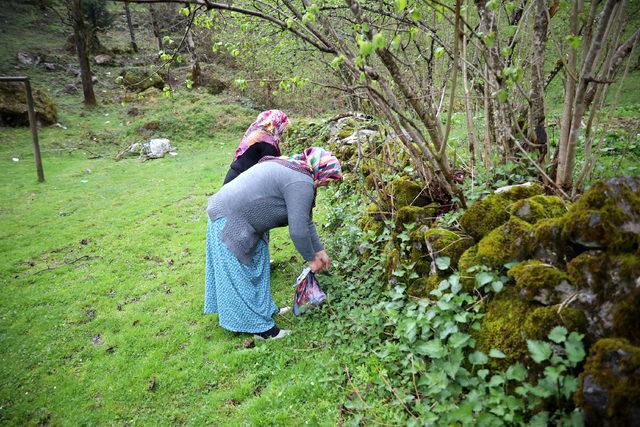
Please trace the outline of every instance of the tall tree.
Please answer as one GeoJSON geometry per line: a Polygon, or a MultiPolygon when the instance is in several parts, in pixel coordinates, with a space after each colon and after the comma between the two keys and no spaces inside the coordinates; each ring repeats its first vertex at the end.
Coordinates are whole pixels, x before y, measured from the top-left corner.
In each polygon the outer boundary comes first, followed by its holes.
{"type": "Polygon", "coordinates": [[[85,106],[95,106],[97,103],[93,87],[92,77],[88,54],[86,35],[87,35],[82,5],[82,0],[70,0],[68,3],[68,9],[74,32],[74,39],[79,62],[81,79],[83,88],[84,102],[85,106]]]}
{"type": "Polygon", "coordinates": [[[137,53],[138,51],[138,47],[136,42],[134,29],[133,27],[131,15],[130,10],[129,3],[130,2],[126,1],[124,3],[124,7],[127,23],[128,28],[130,35],[131,40],[131,44],[133,51],[137,53]]]}

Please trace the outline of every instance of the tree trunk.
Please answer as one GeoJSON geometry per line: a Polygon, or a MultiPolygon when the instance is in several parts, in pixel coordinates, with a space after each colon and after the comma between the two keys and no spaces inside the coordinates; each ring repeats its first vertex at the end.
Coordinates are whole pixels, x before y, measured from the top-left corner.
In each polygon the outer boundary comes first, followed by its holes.
{"type": "Polygon", "coordinates": [[[601,15],[601,19],[598,25],[597,31],[585,56],[576,89],[573,112],[568,141],[567,139],[565,154],[564,158],[560,158],[559,166],[562,166],[562,175],[559,168],[556,182],[558,186],[564,189],[571,189],[573,181],[573,171],[575,164],[576,151],[581,122],[587,107],[585,100],[589,83],[593,77],[593,73],[599,60],[603,44],[607,37],[610,22],[616,7],[620,0],[608,0],[601,15]]]}
{"type": "Polygon", "coordinates": [[[538,153],[538,161],[542,164],[547,152],[547,134],[545,122],[544,95],[544,73],[545,51],[547,40],[548,21],[547,16],[547,6],[545,0],[536,0],[537,7],[535,16],[533,40],[533,49],[531,87],[530,125],[529,128],[530,140],[535,144],[535,148],[538,153]]]}
{"type": "Polygon", "coordinates": [[[138,51],[138,47],[135,39],[135,35],[133,26],[130,12],[129,3],[125,0],[124,5],[125,13],[131,40],[131,44],[133,51],[137,53],[138,51]]]}
{"type": "MultiPolygon", "coordinates": [[[[557,184],[560,177],[566,175],[566,164],[565,162],[567,147],[571,125],[572,114],[574,105],[574,101],[576,82],[575,78],[577,71],[577,49],[570,47],[569,54],[565,72],[566,76],[564,92],[564,99],[563,112],[560,127],[560,135],[557,150],[557,155],[553,155],[557,159],[556,170],[550,176],[556,179],[557,184]]],[[[578,37],[579,29],[579,16],[582,10],[582,0],[576,0],[573,4],[573,9],[571,17],[571,34],[578,37]]]]}
{"type": "Polygon", "coordinates": [[[158,45],[158,50],[163,50],[163,42],[158,19],[157,18],[157,13],[154,5],[149,3],[149,11],[150,11],[152,27],[155,38],[156,37],[158,45]]]}
{"type": "Polygon", "coordinates": [[[87,106],[95,106],[97,103],[93,88],[92,78],[88,54],[86,39],[86,28],[82,8],[81,0],[71,0],[70,6],[71,18],[74,31],[74,36],[76,47],[76,51],[78,56],[84,97],[84,104],[87,106]]]}
{"type": "Polygon", "coordinates": [[[192,36],[192,31],[189,29],[186,30],[188,31],[187,38],[187,44],[189,49],[191,53],[192,61],[192,74],[191,72],[192,87],[197,87],[201,86],[202,82],[201,75],[201,70],[194,40],[192,36]]]}
{"type": "MultiPolygon", "coordinates": [[[[466,123],[467,131],[467,135],[470,159],[470,165],[472,176],[475,174],[475,168],[476,158],[475,153],[476,143],[476,139],[473,128],[473,117],[471,109],[469,88],[468,83],[467,65],[466,32],[462,32],[462,56],[461,61],[465,112],[466,123]]],[[[468,20],[468,6],[465,9],[465,20],[468,20]]]]}

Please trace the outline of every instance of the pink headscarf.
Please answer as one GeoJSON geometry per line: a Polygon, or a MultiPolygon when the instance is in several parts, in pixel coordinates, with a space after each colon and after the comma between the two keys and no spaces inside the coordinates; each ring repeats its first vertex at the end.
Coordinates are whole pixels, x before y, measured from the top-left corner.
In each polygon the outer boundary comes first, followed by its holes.
{"type": "Polygon", "coordinates": [[[248,128],[234,154],[234,161],[240,156],[252,145],[259,142],[265,142],[274,146],[280,155],[280,149],[279,145],[281,136],[289,122],[288,118],[285,113],[279,110],[267,110],[259,114],[255,122],[248,128]]]}

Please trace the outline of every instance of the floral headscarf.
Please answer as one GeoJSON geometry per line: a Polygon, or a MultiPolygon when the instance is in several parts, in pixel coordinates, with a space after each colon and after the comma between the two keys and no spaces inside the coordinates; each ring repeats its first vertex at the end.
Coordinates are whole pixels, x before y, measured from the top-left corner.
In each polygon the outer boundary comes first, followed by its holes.
{"type": "Polygon", "coordinates": [[[320,183],[326,182],[332,179],[338,180],[342,179],[341,166],[339,160],[331,152],[319,147],[311,147],[306,149],[300,154],[290,157],[282,156],[281,158],[285,159],[291,162],[296,163],[304,167],[310,171],[316,186],[320,183]]]}
{"type": "Polygon", "coordinates": [[[234,161],[243,154],[252,145],[259,142],[265,142],[274,146],[280,154],[280,149],[279,145],[281,136],[289,122],[287,115],[283,112],[279,110],[267,110],[259,114],[255,122],[248,128],[234,154],[234,161]]]}

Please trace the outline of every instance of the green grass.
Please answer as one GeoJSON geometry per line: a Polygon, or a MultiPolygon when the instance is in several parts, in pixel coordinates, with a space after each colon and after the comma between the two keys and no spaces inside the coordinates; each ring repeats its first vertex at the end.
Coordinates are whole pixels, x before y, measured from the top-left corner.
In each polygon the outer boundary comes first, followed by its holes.
{"type": "MultiPolygon", "coordinates": [[[[240,133],[219,134],[189,145],[189,139],[177,139],[178,156],[143,163],[134,159],[115,162],[109,157],[89,160],[80,152],[62,152],[51,149],[86,133],[110,130],[103,114],[119,115],[118,110],[103,107],[85,115],[83,123],[70,116],[68,130],[52,127],[41,130],[46,183],[36,183],[27,129],[0,129],[0,198],[0,284],[4,293],[0,303],[0,422],[12,425],[46,423],[58,424],[268,424],[336,424],[341,390],[329,379],[337,364],[335,350],[322,348],[323,320],[288,316],[278,320],[279,326],[294,329],[294,336],[278,342],[258,343],[254,349],[244,349],[245,336],[224,331],[217,324],[217,316],[203,316],[204,243],[207,195],[219,188],[240,133]],[[156,379],[154,391],[148,388],[152,377],[156,379]]],[[[291,305],[293,282],[303,264],[289,241],[286,228],[273,233],[270,256],[278,267],[272,274],[273,295],[278,305],[291,305]]],[[[182,106],[162,99],[150,114],[163,114],[182,106]]]]}

